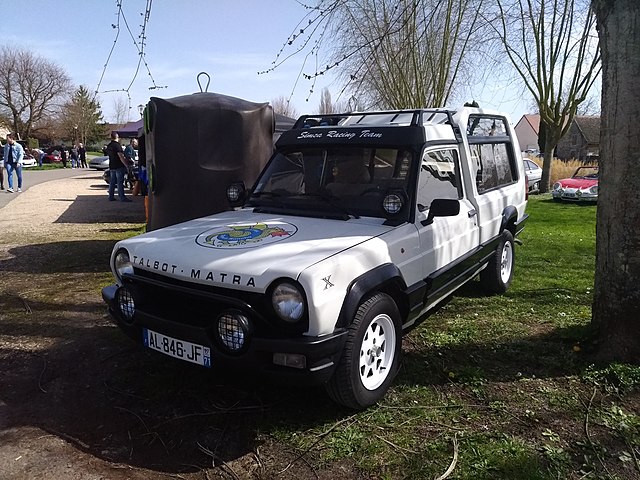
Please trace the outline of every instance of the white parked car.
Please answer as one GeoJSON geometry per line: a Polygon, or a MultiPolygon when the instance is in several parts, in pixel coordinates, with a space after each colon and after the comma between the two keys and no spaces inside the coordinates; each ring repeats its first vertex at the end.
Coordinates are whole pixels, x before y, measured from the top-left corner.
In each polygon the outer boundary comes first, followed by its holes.
{"type": "Polygon", "coordinates": [[[524,164],[525,168],[525,172],[527,176],[529,189],[530,192],[535,192],[539,191],[542,174],[542,168],[535,163],[531,160],[527,159],[523,159],[524,164]]]}
{"type": "Polygon", "coordinates": [[[24,168],[28,168],[37,166],[38,164],[37,160],[32,156],[30,155],[25,154],[23,158],[22,165],[24,168]]]}
{"type": "Polygon", "coordinates": [[[278,139],[275,152],[250,192],[240,183],[229,184],[228,199],[243,207],[152,231],[116,243],[110,262],[116,283],[103,289],[102,295],[117,325],[142,346],[168,356],[205,367],[219,367],[297,382],[323,384],[332,399],[350,408],[361,409],[376,403],[391,385],[400,365],[402,335],[427,317],[440,302],[477,275],[488,293],[504,293],[512,282],[515,260],[514,238],[524,229],[527,186],[517,138],[506,115],[474,108],[456,110],[430,109],[304,116],[278,139]]]}
{"type": "Polygon", "coordinates": [[[99,170],[107,170],[109,167],[109,157],[107,156],[97,156],[99,157],[94,157],[89,160],[89,168],[99,170]]]}

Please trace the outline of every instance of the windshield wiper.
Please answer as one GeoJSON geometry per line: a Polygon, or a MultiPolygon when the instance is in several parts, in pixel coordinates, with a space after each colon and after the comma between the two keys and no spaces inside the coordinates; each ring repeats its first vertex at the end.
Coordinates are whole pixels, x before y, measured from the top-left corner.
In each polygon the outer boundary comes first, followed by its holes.
{"type": "Polygon", "coordinates": [[[277,198],[281,197],[290,196],[290,194],[288,191],[280,189],[281,190],[267,191],[253,192],[250,197],[268,197],[277,198]]]}
{"type": "Polygon", "coordinates": [[[314,193],[305,193],[300,195],[304,197],[310,197],[319,198],[326,202],[327,204],[356,219],[360,218],[359,214],[354,213],[343,207],[343,206],[336,202],[339,198],[333,195],[326,191],[321,191],[314,193]]]}

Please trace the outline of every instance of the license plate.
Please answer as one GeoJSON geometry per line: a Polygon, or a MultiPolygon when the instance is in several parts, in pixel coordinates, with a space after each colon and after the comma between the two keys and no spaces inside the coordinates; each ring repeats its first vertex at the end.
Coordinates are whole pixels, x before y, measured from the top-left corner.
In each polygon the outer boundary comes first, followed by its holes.
{"type": "Polygon", "coordinates": [[[576,196],[577,195],[573,192],[567,192],[563,195],[566,197],[575,198],[576,196]]]}
{"type": "Polygon", "coordinates": [[[169,356],[206,367],[211,367],[210,348],[182,340],[176,339],[148,329],[143,329],[143,341],[145,346],[149,348],[169,356]]]}

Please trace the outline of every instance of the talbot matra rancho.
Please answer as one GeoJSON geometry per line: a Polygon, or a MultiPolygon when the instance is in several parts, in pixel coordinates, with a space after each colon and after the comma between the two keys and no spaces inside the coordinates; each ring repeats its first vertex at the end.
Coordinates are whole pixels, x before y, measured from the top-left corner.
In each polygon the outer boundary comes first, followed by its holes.
{"type": "Polygon", "coordinates": [[[477,275],[488,293],[502,293],[511,285],[514,266],[514,240],[526,223],[527,184],[517,139],[507,117],[496,112],[466,107],[459,110],[429,109],[303,116],[277,140],[275,152],[249,191],[240,183],[230,184],[226,194],[238,205],[236,209],[152,231],[115,244],[110,263],[117,283],[103,289],[102,295],[119,327],[146,348],[205,367],[219,367],[325,386],[332,400],[354,409],[366,408],[382,398],[399,369],[402,335],[429,315],[436,305],[477,275]]]}

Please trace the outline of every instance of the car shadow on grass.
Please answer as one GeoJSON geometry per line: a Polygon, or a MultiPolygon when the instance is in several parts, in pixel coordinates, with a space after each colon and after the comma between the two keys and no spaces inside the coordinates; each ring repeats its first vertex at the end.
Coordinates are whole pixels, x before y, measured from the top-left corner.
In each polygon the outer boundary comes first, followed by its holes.
{"type": "MultiPolygon", "coordinates": [[[[277,440],[278,432],[286,434],[337,421],[351,414],[333,405],[319,389],[271,383],[261,378],[191,366],[144,349],[123,335],[96,307],[80,316],[69,312],[61,315],[45,305],[33,305],[31,315],[15,310],[1,315],[0,336],[12,336],[14,342],[0,346],[0,399],[7,407],[0,420],[0,432],[28,427],[39,428],[71,443],[76,448],[108,462],[172,474],[195,472],[244,458],[257,469],[261,462],[258,451],[269,456],[269,469],[282,470],[295,461],[300,452],[277,440]]],[[[290,469],[290,473],[302,478],[312,474],[304,461],[290,469]]]]}
{"type": "Polygon", "coordinates": [[[110,256],[116,240],[70,240],[48,243],[40,243],[15,247],[9,249],[10,258],[0,260],[0,271],[31,274],[52,274],[108,272],[110,256]]]}

